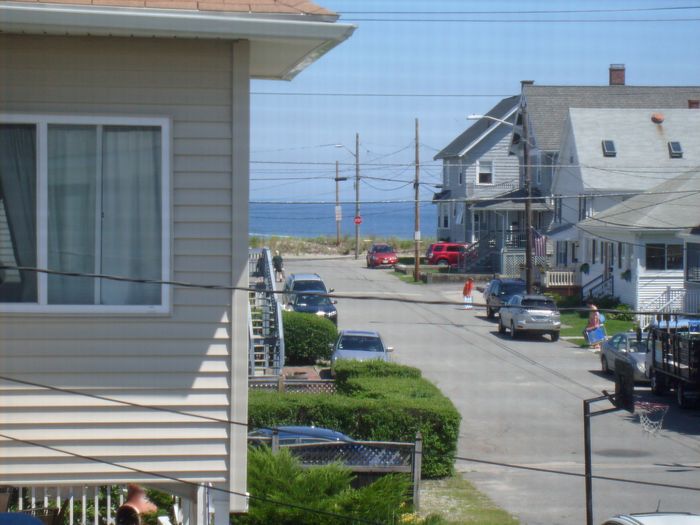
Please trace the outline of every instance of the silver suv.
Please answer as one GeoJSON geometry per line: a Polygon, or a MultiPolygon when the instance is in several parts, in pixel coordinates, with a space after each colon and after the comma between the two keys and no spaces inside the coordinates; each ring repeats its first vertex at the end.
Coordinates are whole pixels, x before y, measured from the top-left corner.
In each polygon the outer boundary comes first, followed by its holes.
{"type": "Polygon", "coordinates": [[[512,338],[517,338],[520,333],[549,334],[553,342],[559,339],[561,325],[560,314],[553,299],[542,295],[515,295],[505,304],[500,307],[499,333],[504,334],[509,330],[512,338]]]}
{"type": "Polygon", "coordinates": [[[297,294],[288,292],[305,292],[326,294],[334,291],[333,289],[327,290],[326,285],[318,274],[304,274],[299,273],[289,275],[285,282],[283,290],[283,301],[285,305],[293,304],[297,294]]]}

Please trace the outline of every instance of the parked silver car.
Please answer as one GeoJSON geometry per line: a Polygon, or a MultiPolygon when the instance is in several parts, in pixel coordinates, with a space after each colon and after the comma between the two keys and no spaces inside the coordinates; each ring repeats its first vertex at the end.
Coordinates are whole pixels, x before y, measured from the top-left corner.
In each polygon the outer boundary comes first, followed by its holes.
{"type": "Polygon", "coordinates": [[[331,369],[334,370],[336,362],[340,360],[355,360],[359,361],[374,360],[390,361],[389,355],[394,349],[391,347],[385,347],[379,334],[373,331],[343,330],[340,333],[334,348],[331,359],[331,369]]]}
{"type": "Polygon", "coordinates": [[[615,363],[617,359],[628,361],[632,364],[634,371],[634,380],[641,382],[647,381],[645,360],[646,356],[646,333],[642,334],[642,340],[637,342],[637,336],[636,332],[622,332],[614,335],[604,342],[601,349],[601,370],[605,373],[611,373],[615,371],[615,363]]]}
{"type": "Polygon", "coordinates": [[[561,325],[560,314],[553,299],[542,295],[514,295],[506,304],[500,307],[499,333],[504,334],[509,330],[512,338],[517,338],[520,333],[549,334],[553,342],[559,339],[561,325]]]}
{"type": "Polygon", "coordinates": [[[657,513],[634,514],[628,514],[615,516],[606,520],[602,525],[700,525],[700,516],[695,514],[680,512],[655,512],[657,513]]]}

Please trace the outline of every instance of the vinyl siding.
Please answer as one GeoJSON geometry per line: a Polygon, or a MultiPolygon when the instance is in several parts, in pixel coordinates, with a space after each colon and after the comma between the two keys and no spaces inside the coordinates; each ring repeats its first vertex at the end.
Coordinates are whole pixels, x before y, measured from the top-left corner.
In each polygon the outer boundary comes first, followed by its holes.
{"type": "MultiPolygon", "coordinates": [[[[461,157],[443,158],[443,169],[446,174],[445,181],[445,189],[451,190],[451,199],[481,199],[496,196],[518,188],[519,164],[517,157],[508,155],[511,127],[501,126],[461,157]],[[492,162],[493,176],[493,185],[477,185],[477,165],[479,161],[492,162]],[[461,170],[463,174],[463,184],[459,184],[459,174],[461,170]],[[512,182],[514,186],[503,186],[512,182]]],[[[463,224],[457,224],[455,218],[451,216],[450,221],[450,229],[438,228],[437,234],[439,238],[448,238],[453,242],[471,242],[471,207],[464,210],[463,224]]]]}
{"type": "MultiPolygon", "coordinates": [[[[247,214],[247,192],[232,199],[232,43],[216,41],[0,35],[0,77],[4,80],[0,98],[1,112],[168,117],[172,120],[171,175],[171,277],[194,282],[225,284],[239,281],[245,268],[233,269],[232,252],[247,250],[247,237],[234,237],[233,212],[247,214]]],[[[2,373],[34,382],[84,391],[147,405],[167,406],[183,411],[225,419],[247,420],[245,395],[232,401],[236,383],[247,382],[246,370],[232,370],[232,351],[247,356],[245,345],[232,346],[233,329],[248,330],[244,323],[232,323],[232,292],[173,287],[171,312],[166,315],[148,316],[0,314],[0,366],[2,373]]],[[[153,470],[187,480],[229,484],[232,442],[245,444],[245,428],[200,420],[191,417],[131,407],[0,381],[0,424],[4,433],[101,457],[141,469],[153,470]]],[[[149,477],[27,446],[0,440],[0,484],[66,484],[149,480],[149,477]]],[[[245,446],[235,449],[243,457],[234,463],[245,465],[245,446]]],[[[244,484],[231,489],[245,492],[244,484]]]]}

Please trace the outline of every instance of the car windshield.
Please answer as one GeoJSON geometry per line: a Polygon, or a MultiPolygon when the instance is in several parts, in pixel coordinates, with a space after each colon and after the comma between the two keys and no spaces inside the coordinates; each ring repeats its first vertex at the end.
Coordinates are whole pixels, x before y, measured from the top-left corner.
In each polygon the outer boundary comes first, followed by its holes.
{"type": "Polygon", "coordinates": [[[338,350],[349,350],[373,352],[383,352],[384,350],[381,340],[377,337],[370,336],[344,335],[341,338],[338,344],[338,350]]]}
{"type": "Polygon", "coordinates": [[[298,294],[295,299],[294,304],[300,306],[326,306],[331,304],[330,298],[326,297],[317,295],[305,294],[298,294]]]}
{"type": "Polygon", "coordinates": [[[375,246],[374,251],[377,253],[390,253],[394,251],[392,247],[387,245],[382,245],[384,246],[375,246]]]}
{"type": "Polygon", "coordinates": [[[293,291],[315,291],[326,292],[325,286],[322,281],[318,280],[309,280],[307,281],[295,281],[293,287],[293,291]]]}
{"type": "Polygon", "coordinates": [[[522,306],[529,309],[535,309],[556,310],[556,306],[554,301],[543,299],[523,299],[522,306]]]}
{"type": "Polygon", "coordinates": [[[506,295],[512,295],[524,292],[525,290],[525,285],[521,283],[502,283],[500,293],[506,295]]]}

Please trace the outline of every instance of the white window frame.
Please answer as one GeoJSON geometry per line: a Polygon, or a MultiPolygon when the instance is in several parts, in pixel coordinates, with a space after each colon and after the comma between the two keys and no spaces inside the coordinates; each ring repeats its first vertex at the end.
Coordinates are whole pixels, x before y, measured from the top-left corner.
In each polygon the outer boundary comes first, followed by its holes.
{"type": "Polygon", "coordinates": [[[479,179],[480,179],[480,172],[481,160],[478,160],[476,163],[475,184],[479,186],[493,186],[495,183],[495,163],[491,160],[486,160],[483,162],[487,162],[491,164],[491,183],[481,183],[479,179]]]}
{"type": "MultiPolygon", "coordinates": [[[[161,207],[162,235],[161,258],[161,280],[170,280],[171,270],[171,155],[172,148],[171,119],[161,117],[122,117],[93,115],[87,116],[64,114],[49,115],[41,114],[18,114],[0,113],[0,124],[23,124],[34,125],[36,130],[37,222],[37,267],[41,269],[48,267],[48,162],[47,158],[48,126],[54,124],[107,126],[114,125],[159,127],[161,131],[161,207]]],[[[0,313],[29,313],[65,315],[70,314],[121,314],[125,315],[142,314],[169,314],[171,310],[171,291],[169,285],[161,285],[161,305],[101,305],[97,304],[75,305],[48,304],[48,274],[38,272],[37,281],[37,303],[0,303],[0,313]]]]}

